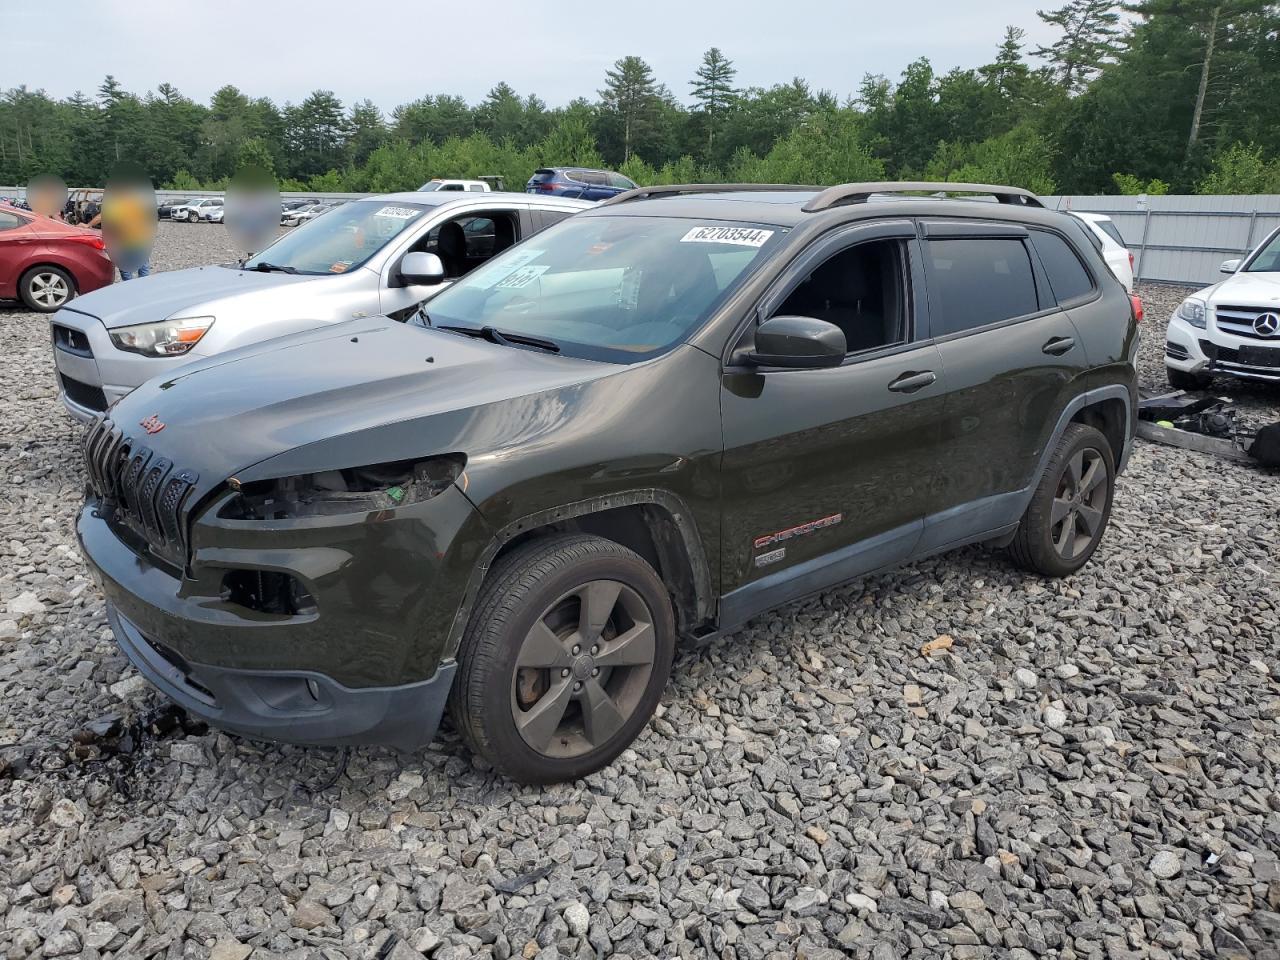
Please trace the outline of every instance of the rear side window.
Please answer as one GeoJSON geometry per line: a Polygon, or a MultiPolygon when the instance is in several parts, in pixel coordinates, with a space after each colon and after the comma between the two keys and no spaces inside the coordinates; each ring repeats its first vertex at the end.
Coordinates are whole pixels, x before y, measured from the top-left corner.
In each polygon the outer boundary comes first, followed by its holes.
{"type": "Polygon", "coordinates": [[[1113,221],[1106,220],[1104,221],[1095,221],[1095,225],[1115,241],[1121,246],[1125,246],[1125,242],[1113,221]]]}
{"type": "Polygon", "coordinates": [[[1020,239],[949,238],[927,241],[925,245],[929,262],[930,304],[934,336],[945,336],[1036,312],[1039,308],[1031,264],[1027,250],[1020,239]]]}
{"type": "Polygon", "coordinates": [[[1093,282],[1088,272],[1071,246],[1061,236],[1041,231],[1031,231],[1032,242],[1043,265],[1056,300],[1061,304],[1088,296],[1094,291],[1093,282]]]}

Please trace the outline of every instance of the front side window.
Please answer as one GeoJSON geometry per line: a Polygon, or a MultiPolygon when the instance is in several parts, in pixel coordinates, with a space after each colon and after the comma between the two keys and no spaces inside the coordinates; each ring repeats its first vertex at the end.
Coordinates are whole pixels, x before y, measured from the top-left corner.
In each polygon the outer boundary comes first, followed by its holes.
{"type": "Polygon", "coordinates": [[[16,215],[6,212],[0,212],[0,231],[6,231],[21,227],[25,225],[27,221],[16,215]]]}
{"type": "Polygon", "coordinates": [[[924,244],[929,264],[929,296],[933,336],[940,337],[1035,313],[1038,309],[1038,300],[1028,251],[1020,239],[948,238],[928,241],[924,244]]]}
{"type": "Polygon", "coordinates": [[[845,335],[848,354],[872,350],[905,341],[907,337],[907,307],[905,293],[903,248],[898,240],[882,240],[858,244],[843,250],[821,263],[790,293],[772,315],[800,315],[824,320],[841,328],[845,335]]]}
{"type": "Polygon", "coordinates": [[[428,302],[429,321],[433,326],[492,327],[501,332],[551,340],[566,355],[628,363],[654,355],[680,342],[703,323],[717,303],[777,246],[785,230],[775,226],[660,217],[594,216],[567,220],[486,263],[428,302]]]}
{"type": "Polygon", "coordinates": [[[1056,234],[1037,230],[1031,232],[1032,242],[1040,259],[1055,297],[1060,304],[1086,297],[1093,293],[1094,287],[1092,279],[1076,253],[1064,239],[1056,234]]]}
{"type": "Polygon", "coordinates": [[[417,204],[397,201],[359,200],[335,208],[324,216],[309,220],[245,262],[242,269],[270,270],[280,268],[287,272],[310,274],[342,273],[360,266],[398,236],[421,220],[430,208],[417,204]]]}
{"type": "Polygon", "coordinates": [[[1245,272],[1280,272],[1280,231],[1277,231],[1250,262],[1245,272]]]}

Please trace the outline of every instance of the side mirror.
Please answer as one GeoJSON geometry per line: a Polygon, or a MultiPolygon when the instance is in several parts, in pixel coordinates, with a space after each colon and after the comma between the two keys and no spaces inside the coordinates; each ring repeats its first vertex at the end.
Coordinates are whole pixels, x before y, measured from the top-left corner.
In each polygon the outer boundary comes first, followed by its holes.
{"type": "Polygon", "coordinates": [[[812,317],[783,315],[773,317],[763,322],[756,328],[754,349],[747,354],[748,360],[759,366],[801,368],[819,368],[839,366],[845,358],[847,347],[844,332],[834,324],[812,317]]]}
{"type": "Polygon", "coordinates": [[[1224,274],[1233,274],[1237,272],[1241,264],[1241,259],[1230,259],[1222,262],[1220,266],[1220,272],[1224,274]]]}
{"type": "Polygon", "coordinates": [[[438,285],[445,279],[444,265],[437,254],[425,252],[410,252],[403,257],[398,273],[402,282],[407,285],[438,285]]]}

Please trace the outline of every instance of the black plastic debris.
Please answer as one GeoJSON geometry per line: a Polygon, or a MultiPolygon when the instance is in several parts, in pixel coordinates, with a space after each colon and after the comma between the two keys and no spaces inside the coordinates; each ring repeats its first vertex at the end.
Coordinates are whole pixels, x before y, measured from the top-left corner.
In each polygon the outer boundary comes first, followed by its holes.
{"type": "Polygon", "coordinates": [[[1152,397],[1145,397],[1139,400],[1137,436],[1167,445],[1206,453],[1237,462],[1273,467],[1280,467],[1280,422],[1252,431],[1242,426],[1229,398],[1176,392],[1152,397]]]}

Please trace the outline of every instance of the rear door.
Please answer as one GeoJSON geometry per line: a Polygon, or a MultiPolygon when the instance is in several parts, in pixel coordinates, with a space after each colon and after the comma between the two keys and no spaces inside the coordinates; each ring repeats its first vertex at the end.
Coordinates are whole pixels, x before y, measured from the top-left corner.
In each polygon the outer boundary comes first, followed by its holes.
{"type": "MultiPolygon", "coordinates": [[[[1040,460],[1075,380],[1088,367],[1084,347],[1067,311],[1058,305],[1031,242],[1030,232],[1020,225],[992,222],[924,221],[922,227],[930,322],[946,373],[947,392],[942,421],[942,460],[920,550],[933,550],[993,531],[1017,520],[1025,498],[1019,495],[1036,481],[1040,460]]],[[[1091,278],[1086,275],[1090,296],[1097,296],[1091,278]]]]}
{"type": "Polygon", "coordinates": [[[905,219],[851,227],[820,241],[800,256],[759,306],[758,320],[785,314],[816,316],[843,328],[849,351],[842,366],[825,369],[771,370],[726,366],[721,393],[723,432],[722,618],[732,625],[759,610],[908,557],[919,538],[938,454],[945,389],[941,358],[928,336],[925,311],[915,291],[923,282],[913,223],[905,219]]]}

